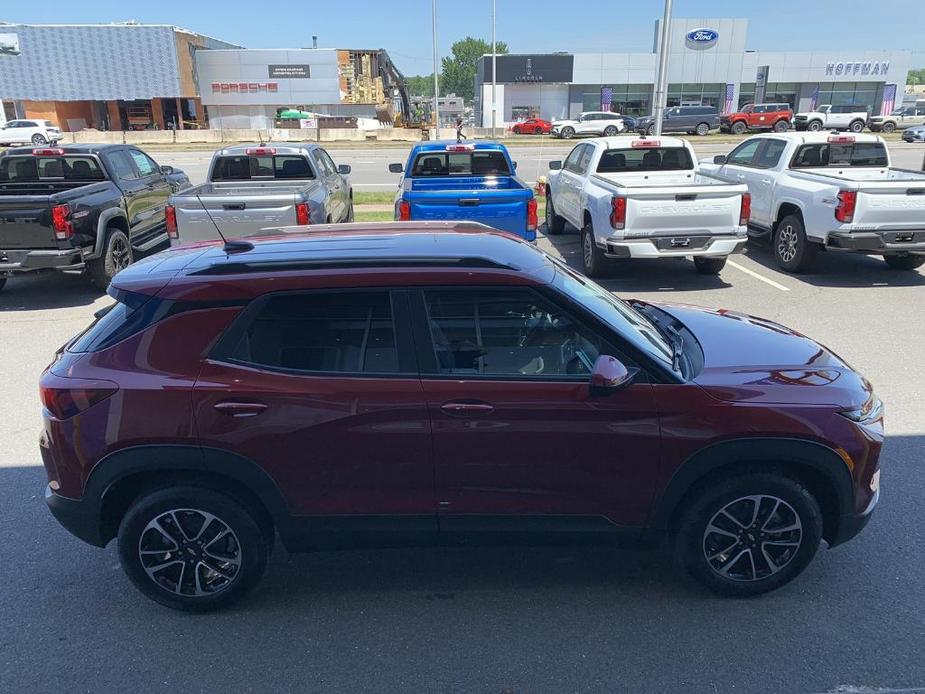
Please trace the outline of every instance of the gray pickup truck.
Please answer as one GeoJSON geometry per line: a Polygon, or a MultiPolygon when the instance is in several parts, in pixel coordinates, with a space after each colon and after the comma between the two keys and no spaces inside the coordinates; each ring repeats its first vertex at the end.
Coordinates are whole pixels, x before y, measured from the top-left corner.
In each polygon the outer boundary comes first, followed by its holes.
{"type": "Polygon", "coordinates": [[[206,183],[185,190],[170,197],[166,211],[168,232],[172,245],[216,238],[215,225],[226,238],[243,237],[268,227],[346,222],[353,221],[353,192],[347,176],[351,167],[344,165],[336,166],[326,151],[317,145],[287,144],[250,144],[229,147],[216,151],[211,161],[206,183]]]}

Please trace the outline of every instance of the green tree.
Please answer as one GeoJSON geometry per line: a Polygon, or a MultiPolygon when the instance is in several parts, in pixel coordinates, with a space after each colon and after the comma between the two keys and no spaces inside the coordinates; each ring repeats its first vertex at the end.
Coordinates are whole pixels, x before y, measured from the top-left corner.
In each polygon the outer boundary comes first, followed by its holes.
{"type": "MultiPolygon", "coordinates": [[[[451,55],[443,58],[441,71],[440,92],[444,95],[453,93],[464,98],[467,103],[471,103],[474,98],[474,84],[478,62],[484,54],[491,54],[491,43],[468,36],[463,39],[455,42],[451,47],[451,55]]],[[[503,42],[496,42],[496,54],[508,54],[508,46],[503,42]]]]}
{"type": "Polygon", "coordinates": [[[431,97],[433,96],[433,73],[429,75],[423,75],[409,76],[405,78],[405,82],[409,95],[431,97]]]}
{"type": "Polygon", "coordinates": [[[920,69],[910,70],[908,73],[907,84],[914,85],[920,85],[925,84],[925,67],[920,69]]]}

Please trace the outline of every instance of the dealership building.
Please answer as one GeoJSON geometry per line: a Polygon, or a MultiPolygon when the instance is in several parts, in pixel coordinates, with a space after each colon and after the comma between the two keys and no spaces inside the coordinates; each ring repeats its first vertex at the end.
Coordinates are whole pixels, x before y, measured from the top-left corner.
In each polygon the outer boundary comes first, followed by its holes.
{"type": "MultiPolygon", "coordinates": [[[[822,104],[864,104],[875,114],[888,112],[901,103],[912,52],[895,50],[785,51],[748,50],[748,19],[675,18],[671,22],[669,36],[668,105],[711,105],[726,113],[752,102],[787,102],[796,111],[805,111],[822,104]]],[[[523,54],[496,56],[497,70],[494,107],[498,126],[534,116],[552,120],[578,116],[581,111],[606,110],[632,115],[649,115],[653,109],[661,21],[655,23],[652,51],[643,53],[583,53],[523,54]]],[[[478,122],[485,127],[492,127],[492,56],[484,56],[477,67],[475,108],[478,122]]]]}

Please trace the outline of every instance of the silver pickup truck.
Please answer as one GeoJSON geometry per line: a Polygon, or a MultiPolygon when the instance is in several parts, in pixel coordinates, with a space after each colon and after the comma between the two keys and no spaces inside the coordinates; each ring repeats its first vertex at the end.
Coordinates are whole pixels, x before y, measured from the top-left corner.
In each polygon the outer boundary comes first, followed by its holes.
{"type": "Polygon", "coordinates": [[[235,145],[216,151],[211,161],[206,183],[182,191],[169,197],[166,213],[168,232],[172,245],[216,238],[216,225],[226,238],[242,237],[269,227],[346,222],[353,221],[353,193],[348,178],[350,167],[345,165],[336,166],[327,152],[318,145],[271,144],[235,145]]]}

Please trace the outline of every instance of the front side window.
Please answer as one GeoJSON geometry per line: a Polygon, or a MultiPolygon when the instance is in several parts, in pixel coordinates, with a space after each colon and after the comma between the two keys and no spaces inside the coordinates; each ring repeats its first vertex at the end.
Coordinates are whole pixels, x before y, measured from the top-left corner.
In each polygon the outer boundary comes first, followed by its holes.
{"type": "Polygon", "coordinates": [[[727,160],[727,164],[746,166],[750,166],[755,155],[762,142],[762,139],[754,139],[743,143],[733,150],[730,154],[727,160]]]}
{"type": "Polygon", "coordinates": [[[581,144],[576,146],[567,157],[563,168],[569,171],[578,173],[580,172],[579,163],[586,145],[581,144]]]}
{"type": "Polygon", "coordinates": [[[158,166],[153,160],[141,151],[132,149],[129,152],[141,177],[145,177],[150,176],[158,172],[158,166]]]}
{"type": "Polygon", "coordinates": [[[424,291],[429,326],[439,373],[445,375],[487,376],[519,378],[589,376],[603,345],[599,338],[542,297],[528,289],[495,289],[485,290],[448,289],[424,291]]]}
{"type": "Polygon", "coordinates": [[[229,355],[235,361],[265,367],[307,372],[358,374],[367,373],[394,373],[399,371],[399,366],[389,291],[351,291],[339,293],[302,293],[273,295],[263,302],[229,355]]]}
{"type": "Polygon", "coordinates": [[[127,153],[123,150],[118,150],[109,153],[109,161],[115,176],[118,180],[126,181],[131,180],[136,180],[138,176],[127,153]]]}

